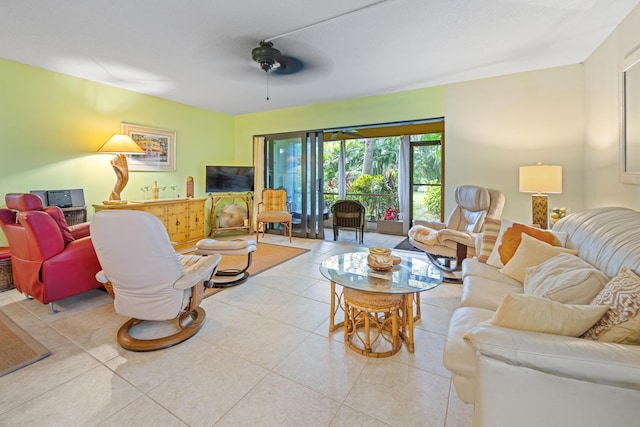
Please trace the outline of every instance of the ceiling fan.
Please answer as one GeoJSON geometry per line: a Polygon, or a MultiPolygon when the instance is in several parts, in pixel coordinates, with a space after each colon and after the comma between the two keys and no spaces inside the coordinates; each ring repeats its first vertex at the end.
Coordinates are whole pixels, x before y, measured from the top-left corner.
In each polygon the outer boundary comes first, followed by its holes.
{"type": "Polygon", "coordinates": [[[358,130],[353,129],[351,130],[342,130],[332,131],[330,139],[332,140],[336,140],[341,139],[340,136],[345,136],[349,138],[355,138],[360,139],[365,137],[356,131],[358,130]]]}
{"type": "Polygon", "coordinates": [[[293,74],[301,71],[304,67],[302,62],[298,59],[293,57],[282,55],[280,51],[273,47],[273,43],[269,41],[261,41],[258,47],[254,48],[251,53],[253,60],[259,64],[261,69],[267,73],[284,74],[293,74]]]}
{"type": "Polygon", "coordinates": [[[318,21],[311,23],[300,28],[294,29],[281,34],[264,39],[260,41],[259,46],[252,49],[251,54],[253,60],[259,64],[261,69],[267,73],[280,74],[293,74],[299,72],[304,68],[304,64],[297,58],[282,55],[280,51],[273,47],[272,41],[276,39],[294,34],[298,32],[307,30],[334,20],[365,11],[367,9],[377,7],[391,0],[378,0],[370,4],[318,21]]]}

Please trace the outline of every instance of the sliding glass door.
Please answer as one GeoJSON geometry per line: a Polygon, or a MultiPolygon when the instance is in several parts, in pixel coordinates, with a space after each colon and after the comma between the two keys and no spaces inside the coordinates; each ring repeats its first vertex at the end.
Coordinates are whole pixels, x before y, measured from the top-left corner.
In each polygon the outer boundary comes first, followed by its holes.
{"type": "MultiPolygon", "coordinates": [[[[287,192],[293,218],[293,235],[299,237],[324,239],[324,218],[329,214],[323,211],[322,174],[322,132],[298,132],[265,136],[265,170],[264,183],[265,188],[284,188],[287,192]]],[[[271,224],[272,230],[280,228],[280,224],[271,224]]]]}

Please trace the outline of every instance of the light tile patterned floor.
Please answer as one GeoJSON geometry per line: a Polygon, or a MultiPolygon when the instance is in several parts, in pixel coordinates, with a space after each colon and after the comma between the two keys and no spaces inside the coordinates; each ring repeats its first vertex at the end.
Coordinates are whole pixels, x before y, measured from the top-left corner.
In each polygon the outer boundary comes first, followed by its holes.
{"type": "MultiPolygon", "coordinates": [[[[411,354],[404,347],[394,356],[382,359],[364,357],[344,347],[341,331],[328,334],[329,286],[318,270],[319,263],[330,255],[378,246],[393,247],[405,237],[365,233],[364,246],[356,245],[354,232],[340,231],[340,242],[300,239],[294,238],[292,245],[310,249],[307,253],[253,277],[246,284],[225,290],[205,300],[203,306],[207,312],[207,323],[195,337],[170,349],[148,353],[127,352],[116,345],[115,332],[126,319],[114,313],[110,297],[102,291],[94,291],[58,302],[59,313],[49,316],[48,307],[36,301],[28,301],[15,291],[0,293],[0,309],[51,350],[52,355],[37,363],[0,378],[0,425],[201,426],[471,426],[473,407],[458,400],[452,385],[449,372],[442,366],[442,353],[448,320],[460,297],[459,285],[444,284],[422,295],[422,319],[416,323],[415,353],[411,354]]],[[[276,235],[267,235],[263,241],[289,246],[288,240],[276,235]]]]}

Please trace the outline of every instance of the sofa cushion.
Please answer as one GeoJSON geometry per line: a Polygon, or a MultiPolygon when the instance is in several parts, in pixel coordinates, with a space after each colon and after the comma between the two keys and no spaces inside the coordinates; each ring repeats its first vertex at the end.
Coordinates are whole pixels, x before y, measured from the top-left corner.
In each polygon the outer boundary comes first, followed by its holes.
{"type": "Polygon", "coordinates": [[[466,307],[475,307],[495,311],[503,297],[509,292],[519,293],[523,293],[523,289],[522,284],[517,281],[499,273],[495,272],[502,277],[498,280],[490,279],[485,277],[473,276],[469,276],[464,279],[461,300],[461,306],[466,307]]]}
{"type": "Polygon", "coordinates": [[[477,258],[466,258],[462,264],[462,275],[463,279],[468,276],[476,276],[498,281],[505,281],[510,282],[514,279],[512,279],[499,272],[499,269],[488,264],[482,263],[477,260],[477,258]]]}
{"type": "Polygon", "coordinates": [[[588,263],[577,257],[567,253],[561,253],[536,266],[530,267],[525,270],[524,287],[525,294],[539,296],[566,304],[589,304],[608,282],[608,277],[588,263]]]}
{"type": "Polygon", "coordinates": [[[524,282],[526,268],[538,265],[562,252],[570,253],[574,255],[578,253],[576,250],[567,249],[560,246],[555,246],[538,239],[522,233],[521,237],[521,241],[514,254],[503,268],[498,271],[520,282],[524,282]]]}
{"type": "Polygon", "coordinates": [[[580,336],[602,318],[609,309],[608,306],[588,305],[568,305],[537,296],[521,294],[509,293],[503,299],[491,319],[485,322],[487,324],[521,330],[574,337],[580,336]]]}
{"type": "Polygon", "coordinates": [[[522,224],[507,220],[502,220],[500,230],[494,247],[486,262],[498,268],[504,267],[515,253],[522,239],[522,235],[525,234],[554,246],[563,246],[562,241],[553,232],[532,227],[522,224]]]}
{"type": "Polygon", "coordinates": [[[596,339],[602,341],[626,344],[640,344],[640,277],[626,267],[622,267],[618,275],[611,279],[594,299],[591,305],[608,305],[610,309],[603,318],[584,334],[584,338],[596,339]]]}

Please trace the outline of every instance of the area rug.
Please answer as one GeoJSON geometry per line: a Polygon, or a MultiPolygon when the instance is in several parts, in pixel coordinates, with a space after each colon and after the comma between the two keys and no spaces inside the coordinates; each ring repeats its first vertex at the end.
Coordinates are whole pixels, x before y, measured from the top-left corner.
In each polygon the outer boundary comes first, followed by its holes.
{"type": "MultiPolygon", "coordinates": [[[[251,265],[248,270],[251,277],[289,260],[307,252],[307,249],[263,243],[258,242],[256,251],[253,252],[251,265]]],[[[218,266],[218,270],[233,269],[241,269],[246,266],[247,256],[232,256],[224,255],[218,266]]],[[[206,290],[204,297],[206,298],[224,289],[225,288],[211,288],[206,290]]]]}
{"type": "Polygon", "coordinates": [[[4,313],[0,312],[0,377],[26,366],[44,358],[48,356],[50,352],[8,317],[4,313]]]}
{"type": "Polygon", "coordinates": [[[414,247],[409,241],[409,238],[405,238],[405,239],[395,246],[394,249],[405,250],[410,251],[423,252],[423,251],[419,249],[414,247]]]}

